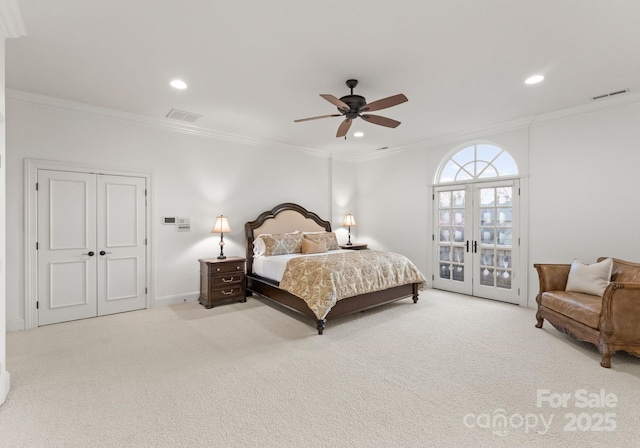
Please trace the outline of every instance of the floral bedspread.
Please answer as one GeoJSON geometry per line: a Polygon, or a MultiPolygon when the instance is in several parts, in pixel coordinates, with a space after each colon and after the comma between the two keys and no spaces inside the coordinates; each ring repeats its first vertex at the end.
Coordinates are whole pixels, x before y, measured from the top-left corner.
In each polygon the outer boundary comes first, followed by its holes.
{"type": "Polygon", "coordinates": [[[393,253],[369,250],[353,250],[349,251],[319,255],[298,257],[288,261],[280,284],[281,288],[303,299],[319,319],[323,319],[338,300],[348,297],[412,283],[420,283],[419,289],[424,290],[426,286],[426,279],[409,259],[402,255],[393,253]]]}

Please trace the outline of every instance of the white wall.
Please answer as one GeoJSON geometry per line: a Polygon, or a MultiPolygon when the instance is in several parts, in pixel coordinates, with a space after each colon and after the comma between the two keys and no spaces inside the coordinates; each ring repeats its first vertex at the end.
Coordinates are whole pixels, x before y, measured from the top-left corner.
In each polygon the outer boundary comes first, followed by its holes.
{"type": "Polygon", "coordinates": [[[638,206],[637,181],[640,158],[640,104],[636,99],[625,104],[602,103],[533,119],[531,125],[504,132],[468,134],[464,139],[452,139],[449,143],[421,148],[415,148],[360,162],[358,166],[359,237],[383,249],[401,252],[411,258],[428,278],[432,276],[431,237],[433,226],[429,189],[439,164],[458,148],[475,141],[491,142],[509,151],[518,164],[525,188],[521,199],[528,233],[528,253],[525,260],[528,283],[527,306],[534,307],[539,281],[532,264],[540,262],[570,263],[575,256],[590,264],[600,256],[610,256],[640,262],[640,240],[635,233],[640,226],[640,210],[638,206]]]}
{"type": "Polygon", "coordinates": [[[559,120],[539,123],[531,127],[530,273],[533,280],[529,289],[530,301],[534,302],[538,289],[537,275],[531,265],[541,262],[570,263],[574,257],[591,264],[600,256],[610,256],[640,263],[640,239],[636,231],[640,228],[640,208],[638,204],[638,179],[640,164],[640,102],[597,112],[579,115],[559,120]]]}
{"type": "Polygon", "coordinates": [[[0,41],[0,74],[1,78],[0,85],[0,404],[3,404],[9,391],[9,375],[6,370],[6,305],[6,239],[6,208],[5,204],[6,198],[6,154],[5,131],[5,84],[4,80],[5,52],[5,41],[3,37],[0,41]]]}
{"type": "Polygon", "coordinates": [[[25,35],[26,31],[17,0],[0,0],[0,404],[4,403],[10,388],[10,376],[6,368],[6,336],[7,322],[6,311],[7,271],[6,230],[6,198],[7,194],[6,181],[7,164],[6,159],[6,142],[5,133],[6,129],[5,86],[5,38],[15,38],[25,35]]]}
{"type": "MultiPolygon", "coordinates": [[[[352,214],[356,220],[356,224],[358,224],[357,179],[357,163],[352,160],[348,160],[333,157],[332,160],[332,176],[331,196],[333,205],[332,228],[336,233],[340,243],[346,243],[348,238],[348,230],[343,227],[344,218],[346,214],[352,214]]],[[[357,238],[358,230],[358,225],[351,228],[351,238],[352,242],[357,238]]]]}
{"type": "MultiPolygon", "coordinates": [[[[150,171],[153,177],[152,194],[152,255],[155,274],[153,279],[154,305],[197,299],[199,292],[198,258],[217,256],[219,236],[210,233],[217,215],[222,213],[229,217],[232,232],[225,235],[225,255],[245,255],[244,222],[257,218],[258,214],[282,202],[295,202],[323,217],[333,216],[331,192],[348,199],[340,201],[341,207],[349,207],[354,199],[355,179],[337,179],[333,169],[339,176],[348,162],[332,161],[327,155],[321,156],[293,148],[270,147],[178,132],[174,130],[87,113],[32,104],[20,99],[20,95],[9,95],[7,106],[7,257],[13,261],[7,268],[7,318],[9,331],[24,328],[24,209],[23,166],[25,158],[73,162],[130,170],[150,171]],[[188,233],[178,233],[175,227],[161,224],[161,216],[191,217],[192,230],[188,233]]],[[[341,228],[341,219],[337,214],[332,220],[340,239],[346,240],[346,231],[341,228]]]]}

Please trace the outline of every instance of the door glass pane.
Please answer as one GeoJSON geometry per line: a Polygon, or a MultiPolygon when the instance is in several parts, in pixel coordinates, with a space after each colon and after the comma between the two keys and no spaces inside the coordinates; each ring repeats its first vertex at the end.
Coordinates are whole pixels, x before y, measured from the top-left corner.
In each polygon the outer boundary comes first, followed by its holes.
{"type": "Polygon", "coordinates": [[[511,262],[512,236],[512,187],[499,187],[497,188],[484,188],[480,190],[480,200],[479,217],[480,227],[479,231],[480,249],[480,263],[476,271],[480,276],[480,285],[507,289],[511,289],[511,282],[513,274],[511,262]]]}
{"type": "Polygon", "coordinates": [[[447,208],[451,207],[451,198],[452,192],[448,191],[449,192],[440,192],[439,195],[439,205],[440,209],[447,208]]]}
{"type": "Polygon", "coordinates": [[[485,286],[489,286],[491,287],[495,286],[494,282],[495,278],[494,273],[494,269],[490,269],[490,268],[485,267],[480,269],[480,281],[481,285],[485,286]]]}
{"type": "Polygon", "coordinates": [[[464,278],[465,248],[465,211],[466,199],[464,190],[453,190],[455,191],[438,192],[438,208],[437,212],[438,220],[438,253],[439,269],[438,274],[439,278],[449,280],[463,282],[464,278]]]}
{"type": "Polygon", "coordinates": [[[497,269],[497,287],[502,288],[511,289],[511,280],[512,274],[511,269],[512,265],[511,264],[512,259],[511,256],[511,251],[505,250],[498,250],[497,253],[498,267],[502,269],[497,269]]]}

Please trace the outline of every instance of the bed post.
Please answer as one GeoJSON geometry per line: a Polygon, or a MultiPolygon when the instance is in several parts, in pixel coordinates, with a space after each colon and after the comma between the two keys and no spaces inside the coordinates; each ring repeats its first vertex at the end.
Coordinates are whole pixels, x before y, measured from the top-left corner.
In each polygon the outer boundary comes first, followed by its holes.
{"type": "Polygon", "coordinates": [[[321,335],[323,334],[323,331],[325,327],[326,321],[326,319],[319,319],[316,321],[317,325],[318,334],[321,335]]]}
{"type": "Polygon", "coordinates": [[[419,294],[418,290],[419,284],[415,283],[413,285],[413,294],[412,298],[414,303],[417,303],[418,299],[418,294],[419,294]]]}

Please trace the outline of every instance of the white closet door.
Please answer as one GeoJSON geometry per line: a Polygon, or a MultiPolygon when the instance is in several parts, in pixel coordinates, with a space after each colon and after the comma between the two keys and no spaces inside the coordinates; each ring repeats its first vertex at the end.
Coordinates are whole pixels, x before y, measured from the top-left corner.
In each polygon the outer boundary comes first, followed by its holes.
{"type": "Polygon", "coordinates": [[[96,286],[96,206],[95,202],[96,186],[96,176],[92,174],[42,170],[38,170],[38,319],[40,325],[79,319],[95,316],[97,303],[96,286]]]}
{"type": "Polygon", "coordinates": [[[38,324],[43,325],[146,308],[146,182],[144,178],[46,170],[38,170],[38,324]]]}
{"type": "Polygon", "coordinates": [[[97,233],[98,293],[98,315],[110,314],[146,308],[146,300],[145,193],[145,178],[99,175],[97,187],[97,233]]]}

